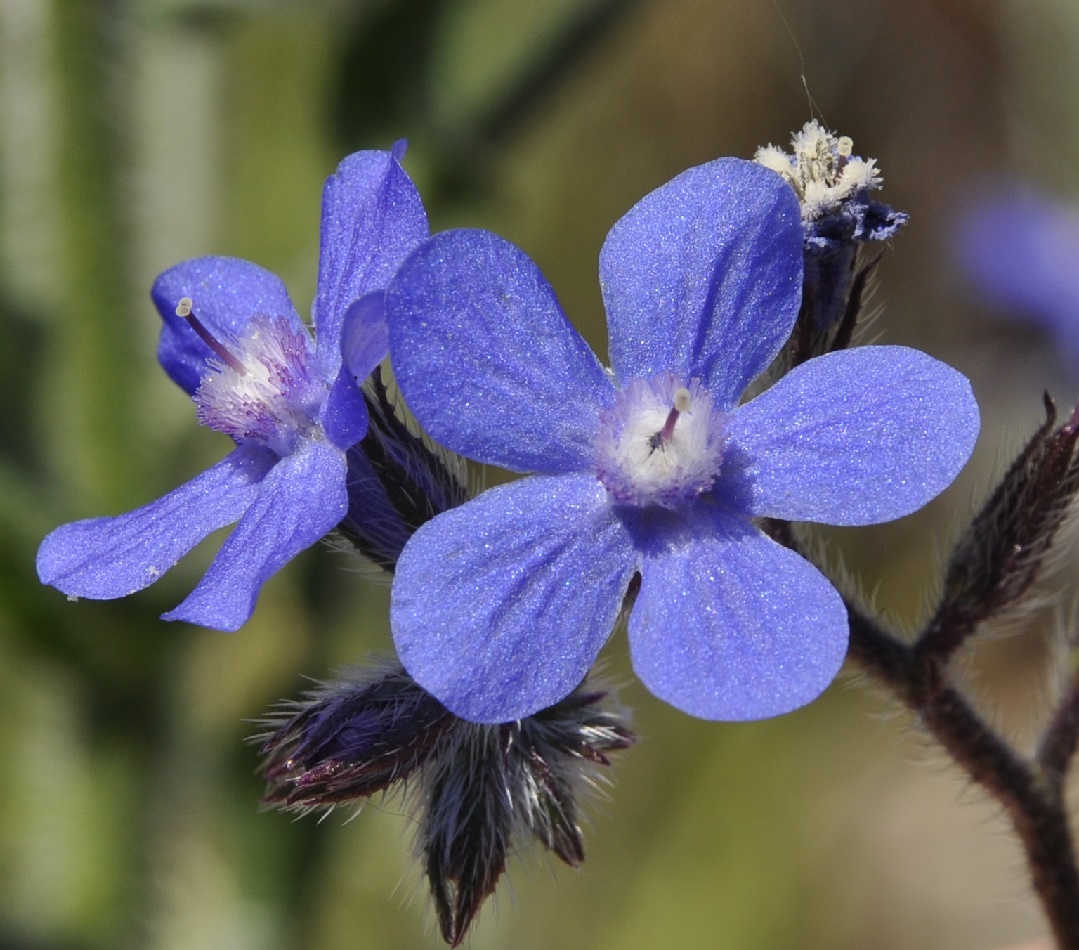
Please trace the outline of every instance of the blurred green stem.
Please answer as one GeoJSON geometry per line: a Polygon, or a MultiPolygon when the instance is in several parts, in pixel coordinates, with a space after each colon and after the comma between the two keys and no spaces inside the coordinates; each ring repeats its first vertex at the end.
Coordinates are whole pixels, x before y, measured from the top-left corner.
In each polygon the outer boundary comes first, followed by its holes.
{"type": "Polygon", "coordinates": [[[130,365],[126,270],[123,263],[130,245],[121,185],[130,166],[121,134],[125,104],[116,81],[123,73],[127,5],[116,0],[53,0],[51,23],[54,45],[57,108],[56,167],[59,198],[59,253],[56,278],[60,289],[61,311],[55,323],[55,360],[49,368],[51,439],[56,462],[67,468],[64,486],[77,510],[112,509],[131,500],[137,466],[131,465],[130,446],[133,389],[137,375],[123,370],[130,365]]]}

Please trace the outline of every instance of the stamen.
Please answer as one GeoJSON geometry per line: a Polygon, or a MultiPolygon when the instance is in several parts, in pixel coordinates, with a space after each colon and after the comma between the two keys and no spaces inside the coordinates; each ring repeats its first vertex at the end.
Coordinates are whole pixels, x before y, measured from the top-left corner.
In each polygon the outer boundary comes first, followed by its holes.
{"type": "Polygon", "coordinates": [[[192,328],[213,352],[229,367],[240,375],[246,375],[247,370],[243,362],[236,358],[210,331],[196,316],[193,311],[193,302],[191,298],[184,296],[178,303],[175,311],[176,315],[188,321],[192,328]]]}
{"type": "Polygon", "coordinates": [[[690,391],[684,387],[679,387],[673,395],[673,406],[669,413],[661,430],[650,438],[649,442],[650,448],[654,451],[672,439],[676,423],[680,414],[689,410],[692,397],[690,391]]]}

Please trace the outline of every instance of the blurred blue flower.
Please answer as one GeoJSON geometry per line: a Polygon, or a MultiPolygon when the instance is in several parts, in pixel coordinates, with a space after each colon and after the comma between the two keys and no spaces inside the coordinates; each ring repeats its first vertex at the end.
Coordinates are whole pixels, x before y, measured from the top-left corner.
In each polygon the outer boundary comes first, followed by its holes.
{"type": "Polygon", "coordinates": [[[754,163],[728,159],[690,169],[643,199],[612,228],[600,256],[600,282],[609,321],[609,373],[568,321],[536,265],[518,248],[488,232],[462,229],[436,235],[411,255],[387,291],[386,308],[393,368],[409,406],[430,435],[461,455],[534,475],[487,492],[423,525],[405,547],[396,570],[390,615],[399,656],[410,673],[455,714],[480,722],[510,721],[555,704],[581,682],[615,623],[634,574],[642,578],[628,624],[634,669],[653,693],[688,713],[710,719],[745,720],[780,714],[812,701],[832,680],[844,659],[849,627],[841,596],[812,565],[767,537],[753,521],[760,516],[854,526],[893,519],[918,509],[950,483],[968,458],[978,431],[978,411],[966,378],[922,353],[901,347],[868,347],[832,353],[805,363],[741,406],[738,399],[780,351],[798,314],[802,282],[803,232],[796,195],[778,174],[754,163]]]}
{"type": "Polygon", "coordinates": [[[987,302],[1004,311],[1040,324],[1066,352],[1072,366],[1079,366],[1079,209],[1012,184],[994,188],[971,202],[960,217],[956,235],[956,246],[961,266],[973,290],[987,302]]]}
{"type": "Polygon", "coordinates": [[[419,194],[399,163],[405,151],[402,141],[391,151],[360,152],[347,157],[327,181],[323,195],[319,273],[313,316],[317,334],[314,341],[278,277],[251,263],[226,257],[206,257],[183,262],[159,275],[151,294],[164,322],[158,352],[162,367],[196,402],[199,421],[232,437],[237,447],[217,465],[157,501],[125,515],[82,520],[57,528],[40,545],[37,562],[40,579],[72,596],[105,599],[121,597],[150,585],[211,531],[238,521],[200,583],[178,607],[162,616],[232,631],[249,619],[262,584],[297,553],[332,531],[348,510],[346,450],[365,435],[369,418],[358,385],[386,354],[386,339],[381,293],[404,257],[429,233],[419,194]]]}

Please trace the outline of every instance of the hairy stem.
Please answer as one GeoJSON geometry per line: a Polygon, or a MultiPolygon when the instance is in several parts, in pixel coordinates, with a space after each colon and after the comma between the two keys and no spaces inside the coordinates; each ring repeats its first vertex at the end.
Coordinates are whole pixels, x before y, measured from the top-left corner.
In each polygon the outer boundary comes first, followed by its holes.
{"type": "Polygon", "coordinates": [[[886,686],[912,712],[958,765],[1005,808],[1024,849],[1034,886],[1060,950],[1079,950],[1079,870],[1064,796],[1066,765],[1076,747],[1076,724],[1079,719],[1079,690],[1069,690],[1034,759],[1023,756],[996,733],[950,683],[945,662],[898,641],[848,600],[851,628],[850,657],[869,675],[886,686]]]}

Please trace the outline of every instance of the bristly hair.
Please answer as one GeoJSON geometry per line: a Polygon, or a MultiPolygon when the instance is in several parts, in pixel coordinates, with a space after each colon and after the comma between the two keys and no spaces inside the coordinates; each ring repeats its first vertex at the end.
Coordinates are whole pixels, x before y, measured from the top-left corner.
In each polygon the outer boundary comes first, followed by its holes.
{"type": "Polygon", "coordinates": [[[271,730],[258,736],[263,762],[260,771],[267,783],[263,805],[303,814],[331,810],[342,803],[362,803],[376,794],[400,792],[417,819],[417,847],[433,898],[442,936],[452,947],[460,944],[486,898],[493,893],[513,850],[534,839],[572,867],[585,860],[578,797],[594,787],[601,768],[610,765],[609,754],[634,744],[627,713],[608,692],[585,683],[559,704],[525,719],[500,725],[474,724],[450,714],[395,662],[354,671],[336,682],[322,684],[299,701],[286,704],[263,721],[271,730]]]}
{"type": "Polygon", "coordinates": [[[368,432],[362,441],[348,451],[349,481],[349,511],[338,527],[338,534],[360,553],[391,574],[403,547],[416,530],[436,515],[462,504],[471,497],[464,460],[434,444],[412,424],[399,400],[393,396],[383,377],[380,366],[364,384],[362,390],[370,418],[368,432]]]}
{"type": "Polygon", "coordinates": [[[1047,393],[1044,398],[1046,419],[1008,469],[1001,482],[972,521],[951,554],[945,572],[942,597],[936,612],[917,644],[919,652],[943,658],[950,656],[981,623],[1010,609],[1033,587],[1079,492],[1079,406],[1062,426],[1056,427],[1056,407],[1047,393]]]}
{"type": "Polygon", "coordinates": [[[259,771],[267,783],[262,805],[305,814],[317,810],[331,810],[340,803],[351,803],[399,787],[432,757],[441,738],[456,725],[456,718],[417,685],[396,662],[387,662],[350,670],[339,680],[321,683],[298,700],[287,701],[260,721],[268,730],[252,738],[261,743],[260,754],[263,758],[259,771]]]}

